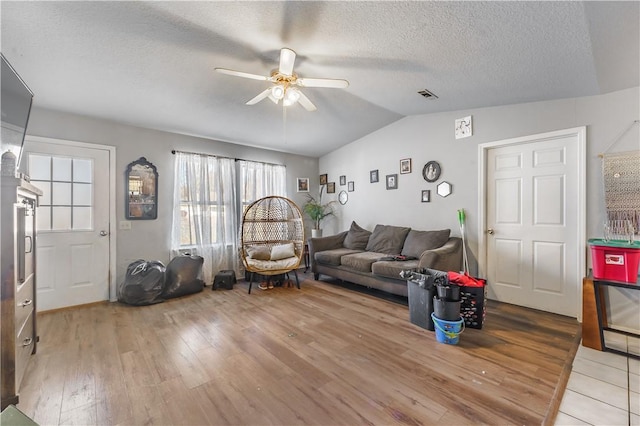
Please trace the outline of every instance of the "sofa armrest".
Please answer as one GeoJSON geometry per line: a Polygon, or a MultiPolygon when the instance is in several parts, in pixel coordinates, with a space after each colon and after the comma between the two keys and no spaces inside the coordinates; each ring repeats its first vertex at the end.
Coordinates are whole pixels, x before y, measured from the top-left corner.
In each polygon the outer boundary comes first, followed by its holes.
{"type": "Polygon", "coordinates": [[[428,250],[425,251],[421,254],[418,267],[423,268],[433,269],[441,271],[458,271],[462,270],[462,240],[458,237],[451,237],[444,245],[436,249],[428,250]]]}
{"type": "Polygon", "coordinates": [[[314,270],[315,262],[315,253],[317,252],[334,249],[342,248],[343,246],[344,240],[348,232],[349,231],[344,231],[335,235],[324,237],[309,238],[308,241],[310,263],[313,271],[314,270]]]}

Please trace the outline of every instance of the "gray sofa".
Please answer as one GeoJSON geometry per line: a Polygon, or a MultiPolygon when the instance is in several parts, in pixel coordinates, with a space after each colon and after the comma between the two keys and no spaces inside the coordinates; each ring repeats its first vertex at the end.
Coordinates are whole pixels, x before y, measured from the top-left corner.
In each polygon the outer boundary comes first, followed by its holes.
{"type": "Polygon", "coordinates": [[[372,233],[353,222],[349,230],[332,236],[308,239],[311,269],[317,281],[321,274],[402,296],[407,296],[407,283],[399,275],[401,271],[425,268],[447,271],[460,271],[462,267],[462,240],[457,237],[450,237],[450,230],[424,231],[413,230],[409,228],[377,224],[372,233]],[[389,257],[405,256],[408,260],[389,260],[389,257]]]}

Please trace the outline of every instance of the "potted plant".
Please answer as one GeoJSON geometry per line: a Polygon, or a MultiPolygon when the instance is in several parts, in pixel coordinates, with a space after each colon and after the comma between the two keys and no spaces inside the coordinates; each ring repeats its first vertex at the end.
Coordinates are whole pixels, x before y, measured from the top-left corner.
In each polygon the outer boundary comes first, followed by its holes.
{"type": "Polygon", "coordinates": [[[335,200],[325,204],[322,204],[322,197],[325,185],[321,185],[318,199],[307,192],[308,201],[303,206],[303,211],[313,220],[312,237],[322,237],[322,230],[320,227],[321,220],[330,215],[334,215],[332,207],[335,202],[335,200]]]}

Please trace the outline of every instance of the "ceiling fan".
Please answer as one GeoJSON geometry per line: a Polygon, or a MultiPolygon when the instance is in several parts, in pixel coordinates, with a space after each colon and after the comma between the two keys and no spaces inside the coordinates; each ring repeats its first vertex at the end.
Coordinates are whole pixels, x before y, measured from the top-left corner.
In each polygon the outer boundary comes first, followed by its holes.
{"type": "Polygon", "coordinates": [[[254,105],[267,97],[277,105],[281,99],[285,107],[299,102],[307,111],[315,111],[317,108],[301,90],[297,87],[341,88],[346,88],[349,84],[348,80],[340,79],[310,78],[302,78],[293,72],[294,63],[296,58],[296,54],[293,50],[286,48],[282,48],[280,52],[279,68],[272,71],[270,76],[265,76],[237,71],[223,68],[215,68],[216,71],[223,74],[256,80],[269,81],[274,84],[250,100],[245,104],[254,105]]]}

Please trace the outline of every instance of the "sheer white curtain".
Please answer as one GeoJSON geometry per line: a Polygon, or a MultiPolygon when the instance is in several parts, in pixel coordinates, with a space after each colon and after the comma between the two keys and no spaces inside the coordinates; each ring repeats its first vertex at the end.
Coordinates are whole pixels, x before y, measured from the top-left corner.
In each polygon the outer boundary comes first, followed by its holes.
{"type": "Polygon", "coordinates": [[[286,170],[285,166],[244,160],[239,160],[238,163],[240,190],[240,196],[243,212],[245,207],[254,201],[261,198],[274,195],[286,197],[286,170]]]}
{"type": "Polygon", "coordinates": [[[214,274],[222,270],[233,270],[240,274],[240,267],[237,252],[237,232],[239,224],[237,206],[235,160],[204,155],[176,152],[174,199],[172,239],[172,256],[187,252],[204,257],[203,280],[207,283],[212,283],[214,274]]]}

